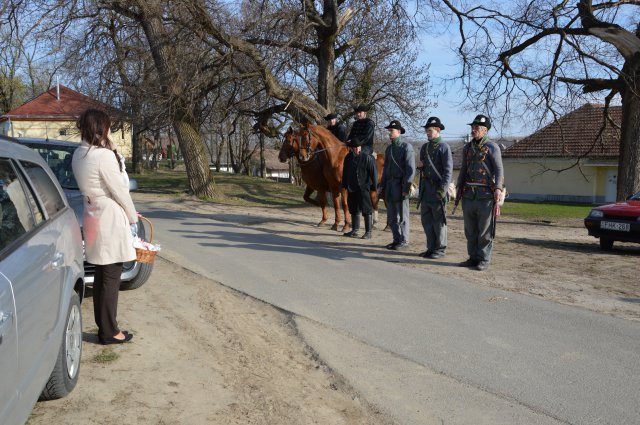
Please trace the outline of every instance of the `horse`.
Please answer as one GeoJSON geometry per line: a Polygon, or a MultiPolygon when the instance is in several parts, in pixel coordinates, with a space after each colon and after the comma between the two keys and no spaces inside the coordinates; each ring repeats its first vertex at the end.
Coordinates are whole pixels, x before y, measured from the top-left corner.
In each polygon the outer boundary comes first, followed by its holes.
{"type": "Polygon", "coordinates": [[[348,231],[351,226],[351,219],[347,205],[347,191],[341,185],[344,159],[348,152],[348,148],[326,128],[314,125],[304,124],[296,132],[290,127],[284,135],[283,143],[279,153],[279,160],[284,163],[295,155],[300,166],[302,178],[306,184],[306,189],[303,198],[308,203],[321,207],[322,211],[322,219],[317,226],[322,226],[328,219],[326,207],[327,203],[326,192],[330,191],[332,195],[335,214],[335,220],[331,230],[337,230],[341,221],[339,199],[342,194],[341,202],[345,217],[345,223],[341,231],[348,231]],[[318,192],[317,199],[312,199],[311,195],[314,191],[318,192]]]}

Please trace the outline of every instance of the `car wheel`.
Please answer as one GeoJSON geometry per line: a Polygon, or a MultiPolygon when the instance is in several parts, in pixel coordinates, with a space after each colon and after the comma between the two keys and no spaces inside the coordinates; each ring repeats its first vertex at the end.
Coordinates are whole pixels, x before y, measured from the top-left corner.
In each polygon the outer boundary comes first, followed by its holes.
{"type": "Polygon", "coordinates": [[[611,250],[613,247],[613,243],[615,242],[611,239],[601,237],[600,240],[600,246],[602,250],[607,251],[611,250]]]}
{"type": "Polygon", "coordinates": [[[149,278],[153,269],[153,263],[138,263],[140,267],[135,277],[129,281],[121,282],[120,289],[123,290],[131,290],[136,289],[142,286],[149,278]]]}
{"type": "Polygon", "coordinates": [[[80,305],[80,301],[78,296],[75,292],[71,299],[66,321],[64,334],[56,362],[49,379],[40,396],[40,400],[51,400],[61,398],[69,394],[74,388],[78,380],[82,347],[82,325],[80,305]]]}

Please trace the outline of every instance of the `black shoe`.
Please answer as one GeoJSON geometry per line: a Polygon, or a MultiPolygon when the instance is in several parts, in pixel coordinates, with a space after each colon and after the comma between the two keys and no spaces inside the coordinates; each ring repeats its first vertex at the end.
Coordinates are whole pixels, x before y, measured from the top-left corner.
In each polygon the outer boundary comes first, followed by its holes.
{"type": "Polygon", "coordinates": [[[358,234],[360,227],[360,216],[358,215],[352,215],[352,220],[351,224],[352,230],[349,232],[343,233],[343,236],[352,237],[357,237],[360,235],[358,234]]]}
{"type": "Polygon", "coordinates": [[[106,338],[99,337],[99,340],[102,345],[121,344],[126,343],[132,340],[134,335],[126,331],[121,332],[126,336],[122,339],[118,339],[114,337],[110,337],[106,338]]]}
{"type": "Polygon", "coordinates": [[[399,243],[400,242],[393,242],[391,243],[386,245],[385,248],[390,250],[394,250],[399,243]]]}
{"type": "Polygon", "coordinates": [[[372,232],[370,231],[366,231],[361,238],[362,239],[371,239],[372,237],[372,232]]]}
{"type": "Polygon", "coordinates": [[[420,253],[417,255],[423,258],[429,258],[433,253],[433,251],[431,251],[427,250],[420,253]]]}
{"type": "Polygon", "coordinates": [[[438,252],[434,252],[432,253],[425,258],[434,259],[438,259],[444,257],[445,254],[443,253],[438,252]]]}
{"type": "Polygon", "coordinates": [[[476,264],[476,269],[479,271],[483,271],[487,269],[489,266],[489,262],[487,261],[479,261],[477,265],[476,264]]]}
{"type": "Polygon", "coordinates": [[[409,244],[407,242],[403,242],[398,244],[392,249],[396,250],[401,251],[407,250],[409,248],[409,244]]]}
{"type": "Polygon", "coordinates": [[[478,261],[470,258],[466,260],[465,261],[458,264],[461,267],[475,267],[478,265],[478,261]]]}

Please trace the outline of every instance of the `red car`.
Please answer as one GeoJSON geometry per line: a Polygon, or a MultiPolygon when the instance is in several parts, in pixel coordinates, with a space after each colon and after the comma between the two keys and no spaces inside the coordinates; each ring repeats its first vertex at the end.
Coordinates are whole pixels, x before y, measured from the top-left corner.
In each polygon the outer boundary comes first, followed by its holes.
{"type": "Polygon", "coordinates": [[[623,241],[640,243],[640,191],[628,198],[625,202],[621,202],[605,205],[592,209],[588,216],[584,220],[589,235],[593,236],[600,239],[600,245],[601,249],[606,250],[612,249],[614,241],[623,241]]]}

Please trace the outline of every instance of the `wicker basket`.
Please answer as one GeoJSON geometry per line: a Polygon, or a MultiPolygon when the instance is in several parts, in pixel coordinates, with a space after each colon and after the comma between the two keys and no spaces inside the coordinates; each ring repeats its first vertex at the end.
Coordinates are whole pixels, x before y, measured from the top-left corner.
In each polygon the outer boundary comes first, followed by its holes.
{"type": "MultiPolygon", "coordinates": [[[[157,251],[152,251],[140,248],[135,248],[136,254],[136,261],[142,263],[152,263],[154,262],[157,251]]],[[[140,218],[145,221],[149,224],[150,232],[150,237],[148,241],[149,243],[153,243],[153,225],[151,221],[145,217],[140,215],[140,218]]]]}

